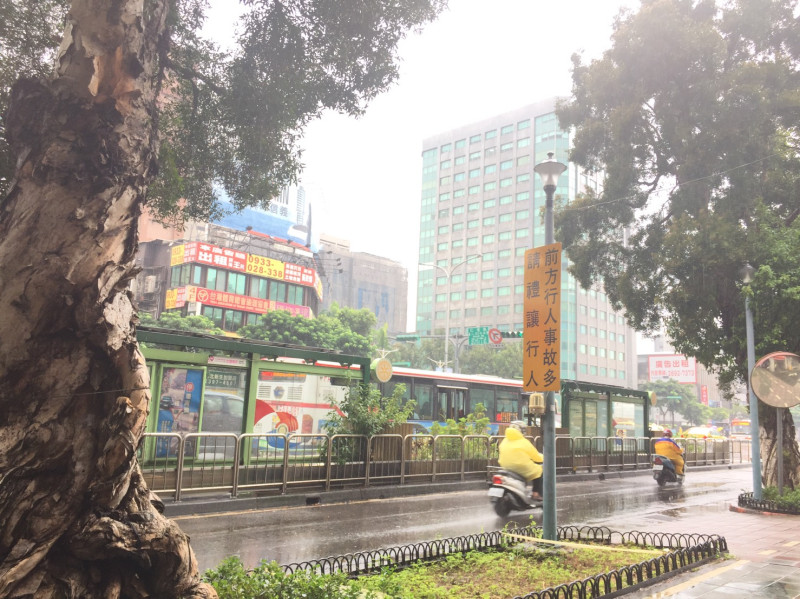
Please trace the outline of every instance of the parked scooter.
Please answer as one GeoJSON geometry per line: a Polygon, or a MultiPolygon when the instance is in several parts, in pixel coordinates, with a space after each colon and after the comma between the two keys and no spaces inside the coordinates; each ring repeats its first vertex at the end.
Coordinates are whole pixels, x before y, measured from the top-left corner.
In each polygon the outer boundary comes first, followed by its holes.
{"type": "Polygon", "coordinates": [[[668,457],[657,454],[653,454],[652,461],[652,467],[653,477],[659,486],[663,487],[669,482],[674,482],[681,486],[684,481],[684,474],[677,475],[674,464],[668,457]]]}
{"type": "Polygon", "coordinates": [[[530,489],[524,477],[505,469],[494,467],[489,468],[494,470],[491,476],[490,487],[488,493],[490,500],[497,515],[504,517],[508,515],[512,509],[522,511],[533,509],[541,506],[541,502],[533,502],[530,497],[530,489]]]}

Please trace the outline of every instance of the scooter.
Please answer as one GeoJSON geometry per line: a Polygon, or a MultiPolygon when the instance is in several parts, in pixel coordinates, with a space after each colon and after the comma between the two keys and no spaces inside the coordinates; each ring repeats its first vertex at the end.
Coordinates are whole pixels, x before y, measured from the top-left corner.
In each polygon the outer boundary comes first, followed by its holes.
{"type": "Polygon", "coordinates": [[[535,502],[530,499],[530,490],[525,479],[516,473],[501,468],[491,467],[494,471],[491,475],[490,487],[488,492],[489,498],[497,515],[503,517],[507,516],[512,509],[522,511],[533,509],[541,506],[541,502],[535,502]]]}
{"type": "Polygon", "coordinates": [[[677,475],[674,464],[668,457],[658,454],[653,454],[652,461],[652,467],[653,477],[660,487],[664,487],[668,482],[674,482],[681,486],[684,481],[684,474],[677,475]]]}

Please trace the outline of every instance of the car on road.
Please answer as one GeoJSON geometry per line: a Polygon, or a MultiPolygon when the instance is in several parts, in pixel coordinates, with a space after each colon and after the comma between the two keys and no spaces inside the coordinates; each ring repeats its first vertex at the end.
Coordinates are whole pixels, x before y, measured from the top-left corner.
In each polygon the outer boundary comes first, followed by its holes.
{"type": "Polygon", "coordinates": [[[685,430],[680,434],[680,438],[709,439],[725,439],[724,435],[715,427],[703,426],[695,426],[685,430]]]}

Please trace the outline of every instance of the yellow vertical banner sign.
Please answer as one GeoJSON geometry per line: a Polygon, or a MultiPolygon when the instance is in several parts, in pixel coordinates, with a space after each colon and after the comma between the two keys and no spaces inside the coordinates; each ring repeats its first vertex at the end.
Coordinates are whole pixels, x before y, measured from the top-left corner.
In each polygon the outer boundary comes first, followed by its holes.
{"type": "Polygon", "coordinates": [[[526,250],[525,256],[524,289],[523,386],[525,392],[546,391],[560,392],[561,296],[561,242],[526,250]]]}

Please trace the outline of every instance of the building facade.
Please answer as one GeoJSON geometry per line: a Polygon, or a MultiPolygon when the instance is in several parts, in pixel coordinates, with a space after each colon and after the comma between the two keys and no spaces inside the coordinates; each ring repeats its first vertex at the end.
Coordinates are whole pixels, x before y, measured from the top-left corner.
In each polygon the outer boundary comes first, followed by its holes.
{"type": "MultiPolygon", "coordinates": [[[[558,128],[553,98],[430,137],[423,142],[423,151],[416,331],[421,334],[465,335],[470,327],[494,327],[502,331],[522,331],[523,323],[524,254],[527,249],[544,245],[544,191],[533,168],[552,151],[556,160],[569,166],[560,179],[555,198],[556,211],[588,187],[598,189],[602,179],[569,163],[570,134],[558,128]]],[[[567,272],[562,272],[561,378],[636,388],[636,337],[621,313],[614,311],[602,289],[582,290],[567,272]]]]}
{"type": "Polygon", "coordinates": [[[327,310],[335,301],[338,305],[358,309],[367,308],[375,314],[379,327],[387,325],[389,335],[393,336],[406,330],[408,301],[408,271],[403,265],[390,259],[361,252],[351,252],[349,241],[321,233],[318,261],[325,283],[322,308],[327,310]]]}

